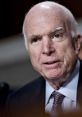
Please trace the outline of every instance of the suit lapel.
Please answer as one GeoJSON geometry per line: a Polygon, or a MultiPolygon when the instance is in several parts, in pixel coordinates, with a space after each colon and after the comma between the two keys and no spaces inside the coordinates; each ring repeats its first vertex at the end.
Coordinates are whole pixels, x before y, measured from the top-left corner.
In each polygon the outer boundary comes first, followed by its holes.
{"type": "Polygon", "coordinates": [[[40,112],[43,113],[45,112],[45,81],[43,77],[40,77],[37,82],[37,84],[36,82],[37,86],[35,90],[36,94],[34,95],[33,102],[35,106],[36,104],[36,109],[38,110],[39,114],[40,112]]]}
{"type": "Polygon", "coordinates": [[[40,89],[39,92],[40,90],[38,97],[39,95],[38,99],[40,99],[39,102],[40,105],[39,106],[42,112],[44,113],[45,111],[45,81],[43,77],[40,78],[41,81],[39,89],[40,89]]]}
{"type": "Polygon", "coordinates": [[[41,115],[42,114],[44,114],[44,111],[45,107],[44,109],[45,105],[45,82],[44,78],[41,77],[35,80],[35,81],[30,84],[29,83],[29,87],[27,84],[25,92],[23,96],[23,98],[21,98],[21,103],[22,107],[21,106],[19,107],[21,111],[25,116],[24,117],[28,116],[29,115],[33,116],[34,115],[35,116],[36,114],[37,117],[41,115]],[[29,94],[27,93],[29,90],[29,94]],[[25,108],[22,109],[23,106],[25,108]]]}
{"type": "Polygon", "coordinates": [[[77,91],[77,102],[81,107],[82,105],[82,61],[80,61],[80,67],[79,78],[77,91]]]}

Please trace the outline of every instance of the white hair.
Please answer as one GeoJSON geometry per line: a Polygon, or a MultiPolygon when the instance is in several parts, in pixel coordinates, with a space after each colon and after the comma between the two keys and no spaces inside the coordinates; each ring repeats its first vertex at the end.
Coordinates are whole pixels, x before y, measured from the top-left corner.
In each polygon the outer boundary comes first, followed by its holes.
{"type": "Polygon", "coordinates": [[[27,36],[25,32],[25,19],[26,19],[28,14],[33,11],[36,7],[40,8],[43,7],[47,9],[51,6],[51,7],[55,7],[54,6],[58,8],[59,8],[59,10],[63,11],[63,12],[65,15],[66,21],[67,19],[68,27],[70,28],[71,36],[72,38],[76,37],[77,33],[77,22],[74,17],[70,10],[65,7],[64,6],[59,4],[55,2],[49,1],[44,1],[46,2],[42,2],[37,4],[32,7],[26,15],[24,20],[23,27],[23,33],[25,41],[25,44],[27,44],[27,36]]]}

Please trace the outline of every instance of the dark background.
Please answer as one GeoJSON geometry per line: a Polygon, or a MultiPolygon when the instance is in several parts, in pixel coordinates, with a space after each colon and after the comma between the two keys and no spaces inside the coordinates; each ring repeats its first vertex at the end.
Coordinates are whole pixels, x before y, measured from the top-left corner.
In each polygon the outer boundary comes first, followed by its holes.
{"type": "MultiPolygon", "coordinates": [[[[22,35],[21,34],[22,30],[22,26],[25,14],[33,5],[37,3],[46,0],[0,0],[0,101],[1,103],[5,102],[7,96],[10,91],[16,90],[20,87],[33,80],[39,76],[39,74],[33,70],[32,65],[31,65],[29,60],[28,53],[25,48],[24,40],[22,35]]],[[[53,0],[65,6],[72,11],[72,12],[77,19],[82,18],[82,4],[81,2],[82,0],[53,0]]],[[[82,29],[82,19],[80,23],[79,21],[79,26],[81,32],[82,29]]]]}
{"type": "MultiPolygon", "coordinates": [[[[1,8],[0,13],[1,11],[0,16],[0,40],[5,39],[10,36],[16,35],[22,32],[22,27],[23,21],[25,14],[28,10],[30,8],[35,4],[42,1],[42,0],[0,0],[0,10],[1,8]]],[[[57,2],[64,5],[71,10],[75,17],[78,18],[82,17],[82,5],[81,0],[54,0],[57,2]]],[[[44,1],[46,0],[43,0],[44,1]]]]}
{"type": "MultiPolygon", "coordinates": [[[[27,52],[25,47],[24,40],[24,39],[21,33],[22,33],[22,26],[24,18],[25,15],[28,10],[35,4],[39,2],[46,1],[44,0],[0,0],[0,79],[0,86],[4,86],[1,84],[2,83],[4,82],[9,84],[10,88],[12,87],[17,88],[22,86],[38,77],[40,75],[36,72],[35,72],[31,64],[30,63],[29,59],[28,50],[27,52]]],[[[53,0],[51,1],[55,1],[65,6],[69,9],[71,10],[75,17],[78,21],[79,27],[79,31],[82,32],[82,19],[80,21],[80,18],[82,18],[82,3],[81,2],[82,0],[53,0]]]]}

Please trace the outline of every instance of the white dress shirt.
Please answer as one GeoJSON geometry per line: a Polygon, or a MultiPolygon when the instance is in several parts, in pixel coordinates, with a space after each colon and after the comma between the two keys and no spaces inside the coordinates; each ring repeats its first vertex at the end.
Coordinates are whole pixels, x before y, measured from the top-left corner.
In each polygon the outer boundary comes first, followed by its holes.
{"type": "MultiPolygon", "coordinates": [[[[79,73],[80,63],[78,59],[74,72],[72,74],[69,79],[72,79],[65,84],[58,90],[56,91],[59,92],[65,96],[65,97],[62,103],[62,109],[67,112],[67,111],[71,111],[72,110],[73,111],[76,107],[76,105],[77,101],[76,103],[77,95],[77,88],[79,76],[79,73]]],[[[45,110],[46,112],[50,112],[51,110],[51,109],[54,99],[50,99],[50,102],[49,99],[50,96],[54,90],[54,88],[50,86],[50,85],[46,80],[46,85],[45,100],[45,110]]]]}

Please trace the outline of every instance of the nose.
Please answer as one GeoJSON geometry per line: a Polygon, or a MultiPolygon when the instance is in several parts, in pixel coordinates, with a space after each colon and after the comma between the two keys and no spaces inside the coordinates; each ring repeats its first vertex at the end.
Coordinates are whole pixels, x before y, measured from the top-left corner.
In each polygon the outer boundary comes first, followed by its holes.
{"type": "Polygon", "coordinates": [[[43,41],[42,46],[42,53],[47,55],[51,55],[55,50],[53,46],[53,43],[51,39],[45,36],[45,38],[44,36],[42,43],[43,41]]]}

